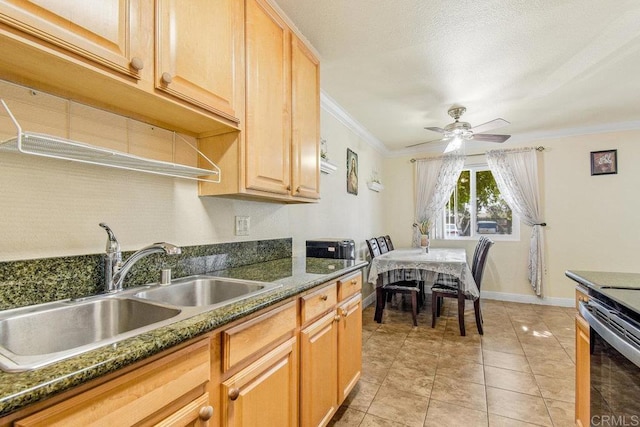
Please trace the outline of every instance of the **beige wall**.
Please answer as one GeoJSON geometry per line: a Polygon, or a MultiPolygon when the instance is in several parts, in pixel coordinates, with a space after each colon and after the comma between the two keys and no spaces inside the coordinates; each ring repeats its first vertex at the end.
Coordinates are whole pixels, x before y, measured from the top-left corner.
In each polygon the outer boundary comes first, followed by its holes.
{"type": "MultiPolygon", "coordinates": [[[[522,301],[561,304],[571,304],[574,283],[564,276],[566,269],[638,272],[637,247],[640,243],[640,229],[636,226],[640,204],[636,196],[640,182],[640,169],[636,166],[640,161],[640,130],[616,132],[549,139],[517,144],[523,146],[543,145],[547,150],[538,155],[542,198],[547,226],[545,230],[546,248],[545,302],[536,298],[527,281],[527,262],[530,228],[522,225],[520,242],[498,241],[491,250],[487,269],[483,282],[483,290],[491,297],[522,301]],[[618,149],[618,175],[590,176],[590,151],[618,149]]],[[[395,208],[384,217],[387,229],[400,244],[409,245],[411,241],[411,227],[414,206],[413,199],[407,195],[413,183],[413,166],[407,157],[386,159],[385,168],[388,176],[384,198],[384,204],[395,208]]],[[[465,246],[470,254],[476,242],[470,241],[444,242],[434,240],[433,245],[465,246]]]]}
{"type": "MultiPolygon", "coordinates": [[[[103,252],[107,236],[97,223],[106,222],[113,228],[124,250],[134,250],[153,242],[163,240],[180,245],[192,245],[248,240],[293,237],[294,254],[304,255],[306,239],[324,237],[347,237],[355,239],[361,252],[371,230],[382,231],[381,196],[367,189],[366,182],[374,167],[381,169],[382,157],[340,122],[323,110],[321,120],[322,135],[328,142],[328,150],[331,161],[338,165],[338,171],[321,177],[321,201],[316,204],[294,205],[197,196],[196,182],[17,154],[0,152],[0,190],[2,217],[0,224],[0,261],[103,252]],[[358,196],[346,194],[346,150],[347,146],[359,155],[360,182],[358,196]],[[234,235],[234,215],[247,215],[251,217],[251,235],[239,237],[234,235]]],[[[69,131],[65,103],[39,95],[48,107],[36,114],[18,117],[27,130],[46,131],[63,136],[69,131]]],[[[103,113],[106,120],[114,124],[101,131],[104,139],[124,133],[122,120],[103,113]]],[[[0,138],[7,138],[14,131],[0,112],[0,138]]],[[[0,96],[7,95],[7,86],[0,85],[0,96]]]]}
{"type": "MultiPolygon", "coordinates": [[[[316,204],[291,205],[220,198],[198,198],[195,182],[15,154],[0,152],[0,189],[2,216],[0,223],[0,261],[102,252],[106,233],[96,225],[103,221],[111,224],[125,250],[134,250],[155,241],[164,240],[180,245],[189,245],[288,237],[293,237],[295,255],[304,255],[306,239],[325,237],[346,237],[355,239],[360,256],[366,255],[365,238],[389,233],[398,247],[410,245],[413,216],[413,166],[408,157],[386,159],[339,117],[323,108],[321,134],[326,139],[329,158],[339,170],[321,178],[321,201],[316,204]],[[354,150],[359,156],[359,195],[346,193],[346,148],[354,150]],[[233,234],[235,214],[251,216],[251,234],[239,238],[233,234]],[[386,189],[379,193],[369,190],[366,185],[376,169],[386,189]]],[[[640,232],[636,226],[639,204],[635,197],[640,180],[640,144],[640,131],[617,132],[543,140],[519,145],[545,145],[546,151],[539,155],[541,187],[546,221],[546,302],[570,304],[574,284],[564,276],[565,269],[586,269],[616,271],[637,271],[636,248],[640,240],[640,232]],[[590,177],[589,151],[618,148],[620,173],[616,175],[590,177]]],[[[490,297],[539,302],[526,281],[529,228],[522,225],[520,242],[499,242],[492,248],[483,288],[490,297]]],[[[43,130],[62,135],[67,131],[66,111],[57,100],[48,100],[44,112],[21,119],[27,129],[43,130]]],[[[110,125],[100,132],[103,138],[123,134],[122,121],[109,116],[110,125]]],[[[464,246],[471,254],[475,241],[433,241],[434,245],[464,246]]],[[[6,119],[0,119],[0,138],[9,136],[12,130],[6,119]]]]}

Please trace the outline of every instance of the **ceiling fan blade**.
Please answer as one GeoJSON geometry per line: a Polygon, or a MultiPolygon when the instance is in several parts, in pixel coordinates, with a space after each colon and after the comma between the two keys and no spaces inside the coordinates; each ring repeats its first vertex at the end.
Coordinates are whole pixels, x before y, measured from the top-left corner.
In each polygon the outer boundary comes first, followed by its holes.
{"type": "Polygon", "coordinates": [[[435,127],[425,127],[426,130],[429,130],[440,133],[444,133],[444,129],[443,128],[435,127]]]}
{"type": "Polygon", "coordinates": [[[501,118],[498,118],[480,125],[476,126],[471,129],[474,133],[480,133],[484,132],[501,127],[506,126],[511,123],[501,118]]]}
{"type": "Polygon", "coordinates": [[[446,138],[442,138],[440,139],[432,140],[415,144],[409,145],[404,148],[409,148],[418,146],[431,143],[438,142],[446,141],[448,139],[446,138]]]}
{"type": "Polygon", "coordinates": [[[502,143],[509,139],[511,135],[488,134],[487,134],[474,134],[472,139],[476,141],[489,142],[493,142],[502,143]]]}

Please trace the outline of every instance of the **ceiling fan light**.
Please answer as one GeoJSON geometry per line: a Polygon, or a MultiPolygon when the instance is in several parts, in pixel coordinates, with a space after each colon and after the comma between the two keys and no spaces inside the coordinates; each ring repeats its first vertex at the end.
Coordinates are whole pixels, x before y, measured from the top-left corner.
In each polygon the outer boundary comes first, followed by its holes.
{"type": "Polygon", "coordinates": [[[454,137],[448,144],[443,153],[447,153],[456,151],[462,148],[463,143],[463,139],[459,137],[454,137]]]}
{"type": "Polygon", "coordinates": [[[460,128],[456,128],[452,130],[448,130],[444,132],[444,137],[447,139],[452,139],[456,138],[463,139],[467,140],[472,138],[473,136],[473,132],[467,129],[460,128]]]}

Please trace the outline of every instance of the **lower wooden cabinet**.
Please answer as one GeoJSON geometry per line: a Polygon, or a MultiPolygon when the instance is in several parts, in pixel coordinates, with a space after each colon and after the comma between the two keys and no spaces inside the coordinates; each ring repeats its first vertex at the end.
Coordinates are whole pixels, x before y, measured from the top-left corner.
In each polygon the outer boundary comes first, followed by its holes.
{"type": "Polygon", "coordinates": [[[361,371],[362,316],[361,275],[359,271],[317,287],[282,304],[233,323],[198,340],[124,370],[120,376],[115,373],[109,378],[96,380],[94,387],[88,384],[80,391],[72,391],[0,420],[0,427],[12,425],[18,427],[87,425],[112,426],[225,426],[234,427],[271,426],[286,427],[327,425],[360,377],[361,371]]]}
{"type": "MultiPolygon", "coordinates": [[[[590,426],[590,359],[591,355],[590,350],[590,328],[588,323],[578,312],[575,319],[576,351],[575,417],[577,426],[582,427],[590,426]]],[[[585,302],[588,301],[588,296],[586,291],[579,287],[576,290],[576,309],[581,301],[585,302]]]]}
{"type": "Polygon", "coordinates": [[[15,427],[52,426],[82,426],[86,425],[107,426],[152,425],[159,423],[164,426],[201,425],[209,419],[210,404],[206,389],[210,376],[211,363],[209,349],[209,340],[205,339],[193,344],[80,394],[14,422],[15,427]]]}
{"type": "Polygon", "coordinates": [[[301,425],[306,426],[326,425],[338,408],[338,362],[337,357],[338,325],[339,316],[335,312],[331,311],[301,331],[301,353],[300,378],[301,396],[300,400],[301,418],[301,425]]]}
{"type": "Polygon", "coordinates": [[[360,293],[338,306],[338,314],[342,317],[338,323],[338,345],[337,349],[338,359],[338,398],[340,403],[344,401],[348,395],[357,383],[361,375],[362,363],[362,298],[360,293]]]}
{"type": "Polygon", "coordinates": [[[183,407],[170,416],[156,424],[155,427],[209,427],[214,425],[212,421],[214,414],[214,409],[209,403],[210,398],[208,393],[206,393],[183,407]]]}
{"type": "MultiPolygon", "coordinates": [[[[344,401],[361,376],[362,342],[362,314],[361,273],[359,273],[340,278],[337,282],[338,295],[342,298],[337,305],[329,306],[330,312],[325,310],[323,315],[315,320],[307,315],[304,304],[301,317],[309,319],[308,325],[303,327],[300,334],[301,347],[300,380],[300,417],[302,426],[326,426],[340,405],[344,401]]],[[[310,301],[319,296],[330,295],[332,290],[335,294],[335,285],[331,284],[311,294],[310,301]]],[[[329,302],[330,296],[324,300],[329,302]]]]}
{"type": "Polygon", "coordinates": [[[294,427],[298,425],[298,376],[297,339],[294,336],[222,383],[222,398],[223,426],[263,426],[294,427]]]}

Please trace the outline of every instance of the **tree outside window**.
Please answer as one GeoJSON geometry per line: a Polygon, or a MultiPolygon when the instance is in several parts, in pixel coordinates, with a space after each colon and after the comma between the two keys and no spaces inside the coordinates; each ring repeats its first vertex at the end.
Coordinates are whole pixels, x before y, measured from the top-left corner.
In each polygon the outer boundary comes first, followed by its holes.
{"type": "Polygon", "coordinates": [[[463,236],[473,237],[479,235],[499,235],[510,236],[514,235],[514,221],[512,212],[501,196],[491,171],[486,169],[466,169],[462,171],[454,191],[444,210],[439,233],[440,237],[447,239],[456,238],[463,236]]]}

